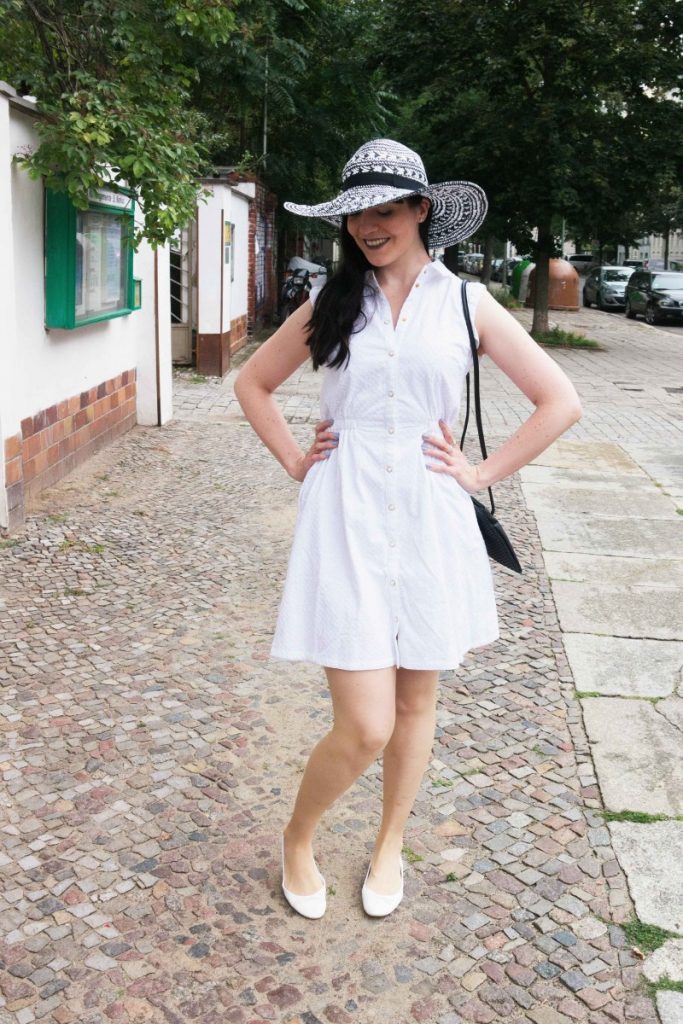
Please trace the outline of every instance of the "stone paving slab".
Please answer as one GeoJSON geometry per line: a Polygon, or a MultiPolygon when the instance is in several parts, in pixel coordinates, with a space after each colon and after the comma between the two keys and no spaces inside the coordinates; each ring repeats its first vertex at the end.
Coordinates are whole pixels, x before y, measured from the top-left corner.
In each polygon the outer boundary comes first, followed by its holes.
{"type": "Polygon", "coordinates": [[[613,472],[608,467],[597,469],[589,462],[587,466],[575,469],[569,464],[563,467],[532,462],[520,469],[517,473],[524,486],[530,485],[551,485],[559,490],[566,489],[579,490],[584,489],[593,490],[598,488],[613,491],[619,491],[627,499],[631,494],[652,493],[652,480],[632,459],[633,472],[613,472]]]}
{"type": "Polygon", "coordinates": [[[683,994],[671,991],[663,991],[657,993],[657,1006],[660,1016],[661,1024],[683,1024],[683,994]]]}
{"type": "Polygon", "coordinates": [[[599,518],[608,517],[623,518],[625,505],[628,509],[629,518],[656,519],[671,519],[675,514],[675,504],[669,497],[657,492],[653,494],[651,488],[632,491],[626,495],[621,485],[609,486],[606,482],[596,487],[571,487],[565,480],[562,487],[556,483],[542,484],[525,483],[525,495],[528,506],[538,515],[552,517],[559,516],[562,521],[568,514],[588,515],[599,518]]]}
{"type": "Polygon", "coordinates": [[[591,744],[602,796],[607,809],[613,811],[634,811],[672,816],[683,814],[683,733],[649,701],[617,698],[591,698],[581,700],[585,727],[591,744]]]}
{"type": "Polygon", "coordinates": [[[620,862],[626,871],[629,879],[629,887],[635,903],[638,917],[644,923],[651,924],[683,936],[683,858],[679,855],[683,845],[683,821],[661,821],[644,825],[627,822],[611,822],[608,827],[620,862]]]}
{"type": "MultiPolygon", "coordinates": [[[[433,755],[407,833],[406,899],[390,919],[367,921],[358,897],[380,814],[381,760],[324,817],[315,852],[333,890],[325,919],[309,923],[289,910],[280,893],[279,830],[286,819],[310,748],[330,725],[330,699],[320,667],[268,660],[268,652],[294,519],[297,486],[240,422],[182,421],[158,430],[136,429],[39,499],[15,545],[0,554],[0,767],[5,823],[0,829],[0,1009],[16,1024],[53,1017],[60,1024],[197,1021],[201,1024],[342,1024],[571,1021],[607,1024],[629,1017],[645,1024],[655,1020],[654,1006],[638,990],[641,969],[618,926],[634,912],[601,815],[599,795],[535,528],[515,477],[496,489],[497,505],[526,561],[522,579],[495,567],[502,639],[468,657],[455,674],[443,674],[433,755]]],[[[311,436],[310,423],[293,426],[302,443],[311,436]]]]}
{"type": "Polygon", "coordinates": [[[568,440],[564,435],[533,460],[533,465],[561,469],[567,469],[573,472],[589,471],[607,473],[613,475],[643,476],[643,470],[635,464],[619,444],[601,441],[578,441],[568,440]]]}
{"type": "Polygon", "coordinates": [[[648,956],[644,963],[643,972],[648,981],[657,982],[665,978],[671,981],[683,981],[683,939],[670,939],[648,956]]]}
{"type": "Polygon", "coordinates": [[[683,561],[683,517],[677,517],[673,511],[670,519],[656,519],[651,523],[645,519],[625,515],[621,517],[599,517],[563,512],[553,514],[541,512],[536,514],[537,524],[544,548],[559,552],[623,556],[669,558],[683,561]]]}
{"type": "MultiPolygon", "coordinates": [[[[565,633],[564,645],[577,690],[581,692],[597,693],[603,696],[648,697],[667,697],[677,692],[683,697],[683,643],[596,635],[585,633],[565,633]]],[[[662,714],[667,701],[661,701],[657,710],[662,714]]]]}
{"type": "Polygon", "coordinates": [[[650,557],[646,558],[564,552],[544,551],[544,560],[549,577],[554,580],[561,580],[579,583],[599,583],[614,587],[645,587],[674,590],[683,589],[683,560],[678,559],[650,557]]]}
{"type": "Polygon", "coordinates": [[[667,641],[678,641],[683,639],[683,594],[677,589],[619,586],[601,586],[557,580],[552,580],[552,589],[557,605],[561,627],[564,632],[595,633],[609,636],[657,639],[667,641]]]}
{"type": "Polygon", "coordinates": [[[683,693],[678,696],[671,696],[664,700],[658,702],[657,708],[658,712],[666,717],[669,722],[678,729],[681,734],[681,756],[683,760],[683,693]]]}

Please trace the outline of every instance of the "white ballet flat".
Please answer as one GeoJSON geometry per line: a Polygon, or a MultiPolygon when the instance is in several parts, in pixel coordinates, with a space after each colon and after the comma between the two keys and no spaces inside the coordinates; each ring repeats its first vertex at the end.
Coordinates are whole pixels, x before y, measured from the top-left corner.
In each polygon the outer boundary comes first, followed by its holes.
{"type": "Polygon", "coordinates": [[[312,919],[316,919],[322,917],[326,909],[326,885],[325,880],[316,865],[316,870],[322,883],[322,887],[312,894],[302,895],[294,893],[286,888],[284,882],[284,836],[282,833],[281,838],[282,870],[282,890],[287,901],[293,909],[303,916],[312,919]]]}
{"type": "Polygon", "coordinates": [[[369,864],[364,884],[361,891],[363,907],[367,915],[376,917],[389,915],[400,903],[404,894],[404,868],[402,856],[399,858],[401,883],[399,890],[395,893],[386,895],[378,893],[368,887],[367,881],[370,874],[372,861],[369,864]]]}

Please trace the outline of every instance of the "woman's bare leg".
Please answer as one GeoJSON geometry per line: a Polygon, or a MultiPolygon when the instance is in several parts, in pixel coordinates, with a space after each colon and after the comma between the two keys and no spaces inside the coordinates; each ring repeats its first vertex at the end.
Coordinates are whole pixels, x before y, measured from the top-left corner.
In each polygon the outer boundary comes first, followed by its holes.
{"type": "Polygon", "coordinates": [[[358,671],[325,668],[331,692],[334,716],[333,728],[314,746],[305,768],[290,820],[284,830],[285,842],[285,887],[298,894],[303,895],[315,892],[320,885],[313,861],[312,839],[323,812],[335,802],[379,755],[393,732],[395,721],[396,668],[392,666],[378,670],[358,671]]]}
{"type": "Polygon", "coordinates": [[[396,892],[401,884],[398,861],[403,844],[404,830],[432,753],[436,721],[436,704],[439,670],[421,671],[398,668],[396,678],[396,716],[395,729],[383,753],[383,811],[381,824],[372,857],[373,868],[368,883],[375,892],[388,894],[396,892]]]}

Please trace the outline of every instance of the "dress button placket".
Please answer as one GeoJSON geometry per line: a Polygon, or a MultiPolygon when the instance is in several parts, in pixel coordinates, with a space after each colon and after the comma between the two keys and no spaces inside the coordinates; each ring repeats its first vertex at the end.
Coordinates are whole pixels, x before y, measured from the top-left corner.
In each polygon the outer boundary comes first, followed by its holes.
{"type": "Polygon", "coordinates": [[[388,381],[386,411],[386,422],[387,430],[385,437],[387,457],[385,465],[385,475],[387,502],[387,561],[389,592],[389,600],[393,624],[393,637],[397,665],[399,660],[396,636],[399,623],[399,551],[397,541],[397,512],[395,500],[395,482],[394,467],[396,463],[396,438],[395,405],[393,401],[396,391],[396,332],[392,325],[391,312],[385,297],[384,302],[387,315],[384,320],[387,343],[387,359],[388,381]]]}

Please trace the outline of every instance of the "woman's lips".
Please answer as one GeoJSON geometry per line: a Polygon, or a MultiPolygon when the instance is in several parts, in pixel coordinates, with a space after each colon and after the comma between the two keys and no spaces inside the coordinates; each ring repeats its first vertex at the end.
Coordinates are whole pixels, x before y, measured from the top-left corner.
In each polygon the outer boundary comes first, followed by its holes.
{"type": "Polygon", "coordinates": [[[365,239],[364,243],[369,249],[376,250],[380,248],[390,240],[386,237],[381,239],[365,239]]]}

